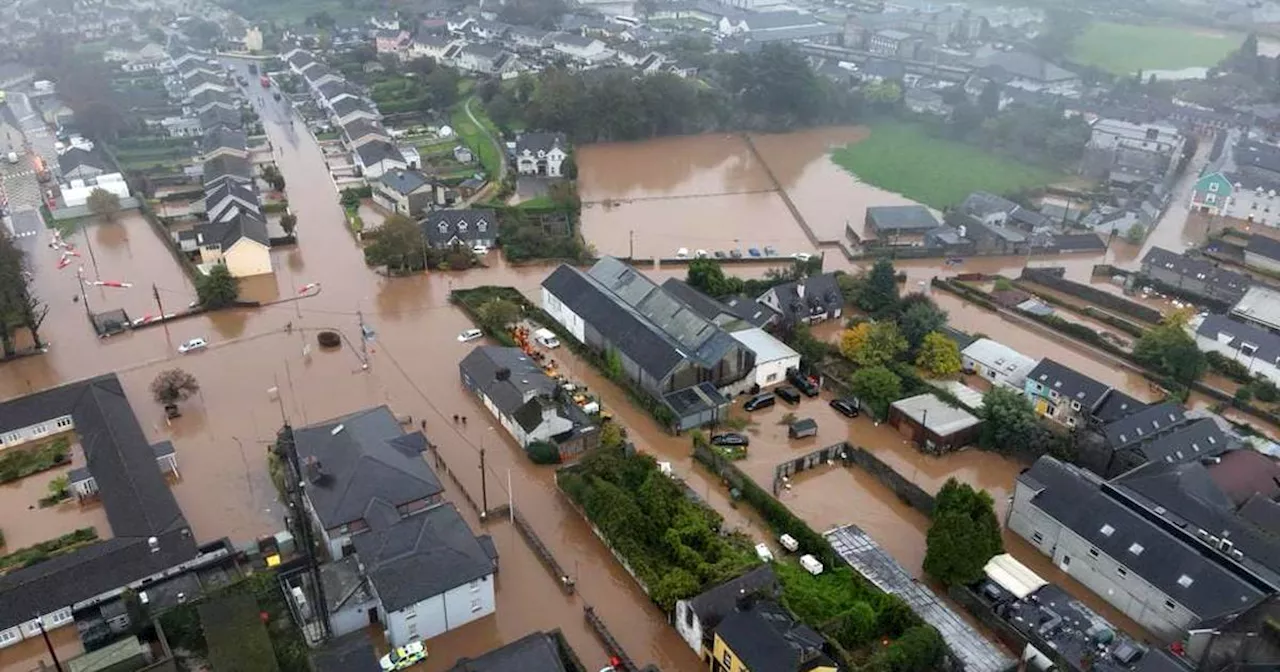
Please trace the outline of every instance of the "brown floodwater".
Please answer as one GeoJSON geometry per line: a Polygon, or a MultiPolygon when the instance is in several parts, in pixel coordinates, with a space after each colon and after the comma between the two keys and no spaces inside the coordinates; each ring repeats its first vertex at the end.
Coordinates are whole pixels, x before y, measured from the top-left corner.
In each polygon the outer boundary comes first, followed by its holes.
{"type": "Polygon", "coordinates": [[[579,193],[585,204],[613,200],[684,197],[771,191],[774,187],[763,166],[737,134],[715,134],[664,138],[640,142],[604,143],[580,147],[575,151],[580,168],[579,193]]]}
{"type": "MultiPolygon", "coordinates": [[[[0,510],[4,523],[0,528],[4,536],[3,552],[11,552],[86,527],[93,527],[101,539],[112,537],[103,507],[94,499],[81,504],[73,497],[51,507],[40,507],[39,500],[49,494],[48,484],[56,477],[71,469],[85,466],[84,454],[78,443],[73,441],[70,452],[72,460],[68,465],[32,475],[20,480],[0,485],[0,510]]],[[[22,449],[35,449],[34,445],[22,449]]]]}

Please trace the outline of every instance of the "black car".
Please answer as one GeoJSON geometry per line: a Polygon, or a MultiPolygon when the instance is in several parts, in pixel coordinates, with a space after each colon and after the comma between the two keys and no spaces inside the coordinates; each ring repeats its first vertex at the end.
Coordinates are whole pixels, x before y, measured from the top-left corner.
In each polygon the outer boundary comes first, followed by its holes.
{"type": "Polygon", "coordinates": [[[749,437],[743,434],[735,433],[715,434],[711,440],[711,444],[719,446],[742,446],[744,447],[749,445],[749,437]]]}
{"type": "Polygon", "coordinates": [[[781,398],[788,403],[793,404],[798,404],[801,399],[800,395],[794,388],[787,386],[779,387],[775,392],[776,396],[781,398]]]}
{"type": "Polygon", "coordinates": [[[745,402],[743,408],[747,411],[754,411],[770,407],[775,404],[775,398],[772,394],[766,393],[761,393],[751,398],[745,402]]]}
{"type": "Polygon", "coordinates": [[[859,409],[856,402],[846,399],[833,399],[830,403],[831,407],[843,415],[850,418],[854,418],[859,416],[859,409]]]}
{"type": "Polygon", "coordinates": [[[796,369],[790,369],[787,374],[787,381],[804,393],[806,396],[815,397],[820,394],[820,388],[813,380],[808,377],[801,374],[796,369]]]}

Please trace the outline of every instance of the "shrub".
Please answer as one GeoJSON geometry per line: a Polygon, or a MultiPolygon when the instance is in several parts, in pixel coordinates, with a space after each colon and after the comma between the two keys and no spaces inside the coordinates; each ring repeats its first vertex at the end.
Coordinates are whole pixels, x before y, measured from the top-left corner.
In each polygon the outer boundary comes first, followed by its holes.
{"type": "Polygon", "coordinates": [[[555,444],[544,441],[534,441],[526,449],[527,454],[534,463],[542,465],[553,464],[557,464],[561,462],[559,449],[555,444]]]}

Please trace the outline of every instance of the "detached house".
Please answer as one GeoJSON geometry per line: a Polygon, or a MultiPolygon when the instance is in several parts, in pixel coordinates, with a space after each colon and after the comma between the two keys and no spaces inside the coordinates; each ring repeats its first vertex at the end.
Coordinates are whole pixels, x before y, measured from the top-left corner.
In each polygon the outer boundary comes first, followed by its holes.
{"type": "Polygon", "coordinates": [[[1073,370],[1046,357],[1038,363],[1027,375],[1024,382],[1024,392],[1038,414],[1053,419],[1070,427],[1084,426],[1093,414],[1102,404],[1111,391],[1111,387],[1073,370]]]}
{"type": "Polygon", "coordinates": [[[224,264],[233,277],[243,277],[273,273],[266,222],[261,215],[236,208],[221,220],[201,223],[189,230],[176,234],[180,247],[184,252],[198,254],[200,264],[206,266],[216,263],[224,264]]]}
{"type": "Polygon", "coordinates": [[[606,47],[604,43],[599,40],[571,33],[554,33],[550,38],[551,47],[557,52],[565,55],[575,61],[585,64],[596,64],[601,63],[613,57],[614,52],[606,47]]]}
{"type": "Polygon", "coordinates": [[[568,142],[563,133],[523,133],[517,138],[515,156],[518,173],[522,175],[533,175],[555,177],[563,177],[562,164],[568,156],[568,142]]]}
{"type": "Polygon", "coordinates": [[[498,235],[498,223],[494,211],[489,209],[465,209],[463,210],[441,210],[430,212],[420,223],[425,237],[432,248],[445,249],[460,246],[471,248],[477,247],[492,248],[498,235]]]}
{"type": "Polygon", "coordinates": [[[375,202],[387,209],[412,218],[417,217],[434,205],[444,203],[444,188],[433,183],[430,178],[418,171],[397,169],[391,169],[383,174],[380,179],[373,183],[372,196],[375,202]]]}
{"type": "Polygon", "coordinates": [[[840,291],[834,273],[825,273],[800,280],[777,285],[758,297],[757,301],[779,313],[783,324],[793,327],[798,324],[814,324],[830,319],[839,319],[842,315],[844,304],[843,295],[840,291]]]}
{"type": "Polygon", "coordinates": [[[599,433],[587,415],[574,405],[566,392],[520,349],[479,345],[460,362],[459,369],[463,385],[478,397],[484,405],[523,449],[535,442],[547,442],[558,446],[563,461],[599,445],[599,433]]]}
{"type": "Polygon", "coordinates": [[[981,376],[993,385],[999,385],[1023,391],[1027,374],[1034,369],[1037,361],[991,339],[982,338],[973,342],[962,351],[962,369],[966,372],[981,376]]]}
{"type": "Polygon", "coordinates": [[[432,34],[419,34],[408,46],[407,55],[408,59],[429,58],[438,61],[442,60],[451,48],[459,44],[458,40],[444,36],[432,34]]]}
{"type": "Polygon", "coordinates": [[[409,167],[400,150],[394,145],[384,140],[378,139],[363,143],[357,147],[354,154],[355,164],[366,178],[380,178],[387,170],[399,169],[403,170],[409,167]]]}
{"type": "Polygon", "coordinates": [[[514,76],[516,60],[515,55],[505,52],[500,46],[484,44],[466,44],[456,51],[452,57],[457,67],[466,71],[489,75],[497,75],[505,78],[509,75],[514,76]]]}

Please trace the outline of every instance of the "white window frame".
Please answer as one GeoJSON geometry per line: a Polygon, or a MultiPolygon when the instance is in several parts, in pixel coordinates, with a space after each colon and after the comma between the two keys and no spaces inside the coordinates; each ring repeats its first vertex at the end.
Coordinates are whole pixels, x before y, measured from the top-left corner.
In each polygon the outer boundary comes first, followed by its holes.
{"type": "Polygon", "coordinates": [[[0,647],[6,647],[10,645],[15,644],[23,639],[19,629],[20,628],[12,627],[11,628],[0,630],[0,647]]]}
{"type": "Polygon", "coordinates": [[[1209,186],[1209,190],[1212,192],[1218,192],[1219,190],[1219,184],[1216,182],[1212,182],[1209,186]]]}
{"type": "Polygon", "coordinates": [[[46,627],[51,628],[59,627],[73,621],[73,615],[70,607],[65,607],[46,616],[46,627]]]}

